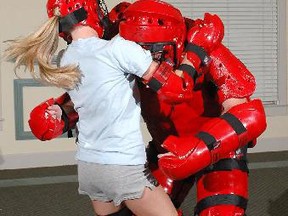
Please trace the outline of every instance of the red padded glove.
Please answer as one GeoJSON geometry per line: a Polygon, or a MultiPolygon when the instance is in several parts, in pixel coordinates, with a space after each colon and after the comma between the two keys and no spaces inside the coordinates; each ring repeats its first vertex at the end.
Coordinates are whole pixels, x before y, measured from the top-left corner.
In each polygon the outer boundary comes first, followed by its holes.
{"type": "Polygon", "coordinates": [[[50,140],[59,136],[63,133],[64,125],[65,125],[63,120],[59,120],[55,118],[50,114],[47,112],[47,108],[52,105],[55,104],[55,99],[51,98],[37,106],[32,110],[30,114],[30,118],[28,122],[31,129],[31,131],[38,139],[43,141],[48,140],[50,140]]]}
{"type": "Polygon", "coordinates": [[[183,137],[169,136],[163,144],[163,147],[173,154],[170,155],[162,156],[158,162],[160,169],[171,178],[175,180],[180,180],[190,176],[198,172],[207,166],[211,164],[211,155],[209,150],[203,141],[202,141],[196,137],[183,137]]]}

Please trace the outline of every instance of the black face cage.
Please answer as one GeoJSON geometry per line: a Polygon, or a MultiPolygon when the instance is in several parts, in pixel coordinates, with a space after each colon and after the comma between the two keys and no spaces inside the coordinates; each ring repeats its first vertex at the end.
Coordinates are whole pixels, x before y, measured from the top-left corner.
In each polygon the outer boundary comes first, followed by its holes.
{"type": "Polygon", "coordinates": [[[166,60],[169,58],[173,61],[176,66],[177,62],[177,53],[176,44],[173,42],[159,42],[151,43],[139,42],[138,44],[142,46],[145,49],[150,51],[153,57],[154,62],[155,61],[162,62],[166,60]],[[173,59],[170,58],[172,58],[170,54],[170,57],[169,54],[165,48],[164,50],[165,46],[172,46],[173,48],[173,59]]]}

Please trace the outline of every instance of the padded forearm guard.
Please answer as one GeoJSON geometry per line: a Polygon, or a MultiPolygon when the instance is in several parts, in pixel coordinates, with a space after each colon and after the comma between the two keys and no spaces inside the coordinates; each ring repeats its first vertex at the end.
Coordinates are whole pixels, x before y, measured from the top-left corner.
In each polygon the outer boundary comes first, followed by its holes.
{"type": "Polygon", "coordinates": [[[229,153],[249,144],[263,133],[266,127],[266,119],[264,109],[261,100],[255,100],[235,106],[226,113],[217,118],[211,120],[205,124],[196,136],[186,137],[179,137],[171,136],[166,139],[162,146],[175,155],[165,156],[159,159],[159,165],[163,172],[173,179],[182,179],[194,174],[206,167],[226,157],[229,153]]]}

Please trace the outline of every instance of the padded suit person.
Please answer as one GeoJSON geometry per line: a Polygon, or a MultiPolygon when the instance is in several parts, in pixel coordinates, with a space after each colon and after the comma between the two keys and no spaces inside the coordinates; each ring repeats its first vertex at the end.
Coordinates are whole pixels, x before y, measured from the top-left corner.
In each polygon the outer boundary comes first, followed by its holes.
{"type": "Polygon", "coordinates": [[[197,193],[197,203],[194,214],[203,216],[214,215],[228,216],[245,215],[248,199],[248,170],[246,162],[247,147],[254,147],[256,140],[264,131],[266,127],[266,119],[264,109],[260,99],[250,99],[256,88],[255,78],[245,66],[222,42],[224,35],[224,26],[219,16],[206,13],[203,19],[191,20],[187,18],[183,19],[174,7],[164,2],[152,0],[140,0],[131,5],[124,13],[124,18],[119,27],[120,35],[127,39],[134,41],[151,50],[156,58],[165,59],[175,59],[175,67],[182,69],[184,79],[188,75],[193,79],[192,85],[186,86],[194,93],[191,98],[184,98],[180,102],[181,92],[177,95],[166,95],[156,94],[155,90],[165,87],[165,81],[156,77],[150,89],[140,83],[141,103],[142,114],[152,138],[148,150],[148,159],[153,174],[170,195],[175,205],[180,206],[193,183],[195,178],[197,193]],[[183,55],[187,57],[193,66],[181,63],[183,55]],[[177,31],[181,25],[187,27],[187,33],[177,31]],[[181,35],[185,35],[184,42],[181,35]]]}

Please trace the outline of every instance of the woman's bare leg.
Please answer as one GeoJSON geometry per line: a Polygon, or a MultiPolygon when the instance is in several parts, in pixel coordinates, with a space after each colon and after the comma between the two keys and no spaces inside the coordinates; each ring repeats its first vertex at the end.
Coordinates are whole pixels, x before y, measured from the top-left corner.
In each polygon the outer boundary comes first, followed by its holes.
{"type": "Polygon", "coordinates": [[[92,203],[95,214],[100,216],[107,215],[120,211],[120,210],[123,206],[119,205],[121,206],[115,206],[113,202],[104,202],[93,200],[92,203]]]}
{"type": "Polygon", "coordinates": [[[138,199],[124,201],[126,205],[135,215],[140,216],[177,216],[178,214],[169,197],[164,191],[162,187],[158,186],[159,187],[156,187],[152,190],[148,188],[145,188],[144,192],[142,197],[138,199]]]}

